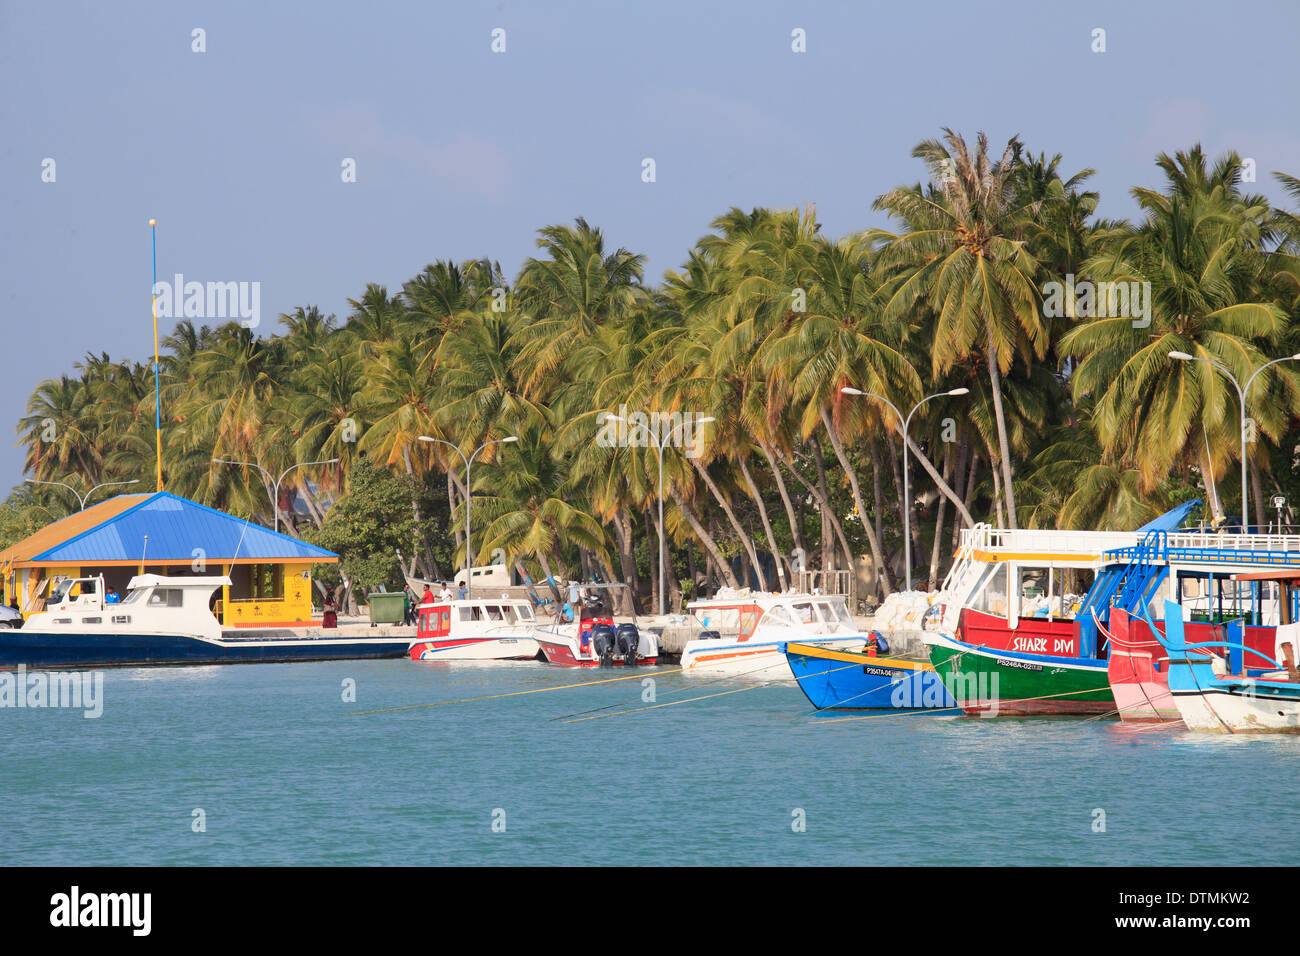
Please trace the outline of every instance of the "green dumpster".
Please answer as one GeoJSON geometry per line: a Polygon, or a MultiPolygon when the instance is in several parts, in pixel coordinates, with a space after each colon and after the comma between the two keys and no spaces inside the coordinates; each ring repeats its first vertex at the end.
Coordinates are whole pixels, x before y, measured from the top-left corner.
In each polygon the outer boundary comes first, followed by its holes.
{"type": "Polygon", "coordinates": [[[369,615],[371,624],[401,624],[404,619],[404,608],[405,596],[402,592],[385,593],[387,592],[371,593],[368,598],[369,615]]]}

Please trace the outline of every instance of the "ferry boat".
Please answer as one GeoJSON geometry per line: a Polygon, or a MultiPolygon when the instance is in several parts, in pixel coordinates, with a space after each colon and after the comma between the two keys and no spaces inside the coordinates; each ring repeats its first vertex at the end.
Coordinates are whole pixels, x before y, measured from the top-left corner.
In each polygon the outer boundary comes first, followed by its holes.
{"type": "MultiPolygon", "coordinates": [[[[1151,597],[1149,613],[1112,610],[1108,674],[1121,719],[1136,721],[1177,720],[1183,717],[1169,685],[1172,661],[1166,650],[1168,636],[1162,596],[1178,607],[1182,633],[1197,649],[1185,650],[1183,659],[1198,657],[1233,658],[1223,646],[1232,631],[1241,647],[1232,671],[1244,677],[1273,671],[1299,609],[1291,582],[1300,571],[1300,535],[1175,532],[1151,534],[1141,545],[1113,556],[1130,558],[1129,575],[1150,582],[1145,592],[1151,597]]],[[[1211,667],[1219,667],[1223,660],[1202,662],[1211,667]]]]}
{"type": "Polygon", "coordinates": [[[931,661],[966,714],[1022,716],[1100,715],[1118,710],[1109,680],[1105,629],[1115,608],[1144,608],[1154,581],[1147,568],[1135,574],[1127,549],[1137,548],[1147,535],[1176,529],[1198,511],[1199,501],[1189,501],[1133,532],[991,529],[986,524],[962,531],[962,546],[941,594],[943,614],[939,632],[925,635],[931,661]],[[1094,574],[1092,584],[1077,605],[1053,614],[1053,591],[1065,572],[1094,574]],[[1021,616],[1024,584],[1031,576],[1046,585],[1047,607],[1044,615],[1021,616]]]}
{"type": "Polygon", "coordinates": [[[867,643],[867,634],[856,627],[843,596],[799,593],[772,593],[722,589],[713,599],[690,602],[687,607],[701,629],[699,636],[685,643],[679,663],[685,673],[704,671],[733,676],[753,676],[767,680],[789,680],[793,677],[783,648],[791,642],[851,652],[862,651],[867,643]]]}
{"type": "MultiPolygon", "coordinates": [[[[1182,720],[1192,731],[1233,734],[1252,733],[1300,733],[1300,673],[1296,667],[1300,630],[1294,622],[1278,626],[1275,641],[1283,664],[1271,656],[1254,652],[1269,668],[1248,668],[1243,659],[1251,650],[1242,639],[1242,621],[1231,622],[1228,640],[1188,644],[1180,605],[1173,601],[1165,601],[1166,635],[1160,639],[1169,657],[1168,685],[1182,720]]],[[[1286,581],[1287,603],[1294,608],[1295,578],[1286,581]]]]}
{"type": "Polygon", "coordinates": [[[533,631],[533,637],[548,663],[563,666],[628,666],[657,664],[659,649],[658,641],[654,634],[638,627],[635,621],[616,624],[612,610],[612,603],[599,592],[626,586],[621,584],[590,584],[582,586],[586,594],[577,607],[572,609],[572,620],[567,620],[563,610],[557,610],[549,621],[537,625],[533,631]]]}
{"type": "Polygon", "coordinates": [[[417,637],[409,644],[409,657],[413,660],[530,660],[537,657],[540,648],[533,636],[536,621],[530,601],[502,596],[501,598],[465,599],[440,601],[433,599],[417,606],[417,637]]]}
{"type": "Polygon", "coordinates": [[[295,661],[403,657],[409,637],[348,637],[314,628],[223,629],[210,609],[214,590],[231,584],[227,576],[169,576],[145,574],[132,577],[126,595],[117,603],[106,602],[103,576],[71,578],[60,583],[47,601],[45,611],[31,615],[21,629],[0,630],[0,667],[57,667],[295,661]]]}
{"type": "Polygon", "coordinates": [[[863,652],[855,652],[798,643],[783,645],[783,649],[798,685],[813,706],[819,710],[927,710],[936,713],[959,713],[956,702],[931,663],[888,657],[888,643],[873,631],[863,652]]]}

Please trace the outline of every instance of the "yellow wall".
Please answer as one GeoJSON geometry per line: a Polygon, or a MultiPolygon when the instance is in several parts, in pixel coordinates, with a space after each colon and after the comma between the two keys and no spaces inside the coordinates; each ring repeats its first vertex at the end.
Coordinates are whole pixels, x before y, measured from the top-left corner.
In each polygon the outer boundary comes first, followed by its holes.
{"type": "Polygon", "coordinates": [[[284,597],[280,600],[260,599],[245,599],[229,600],[228,593],[222,596],[225,602],[225,627],[265,626],[271,624],[287,624],[291,623],[308,624],[312,623],[311,581],[309,575],[310,563],[288,563],[283,566],[284,597]]]}

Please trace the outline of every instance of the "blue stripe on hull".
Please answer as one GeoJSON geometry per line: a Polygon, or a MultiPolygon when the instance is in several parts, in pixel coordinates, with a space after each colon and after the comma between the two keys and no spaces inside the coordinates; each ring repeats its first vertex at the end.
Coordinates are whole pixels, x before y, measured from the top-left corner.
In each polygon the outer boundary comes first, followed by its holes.
{"type": "Polygon", "coordinates": [[[930,670],[897,669],[870,663],[861,666],[787,651],[787,658],[798,684],[813,705],[817,709],[860,710],[890,709],[909,710],[955,708],[957,704],[938,674],[930,670]]]}
{"type": "Polygon", "coordinates": [[[187,636],[47,633],[15,631],[0,631],[0,668],[12,668],[21,664],[30,667],[64,667],[162,664],[274,662],[405,657],[409,642],[407,637],[389,642],[356,642],[303,639],[278,641],[273,639],[252,647],[248,640],[238,640],[225,644],[214,644],[187,636]]]}

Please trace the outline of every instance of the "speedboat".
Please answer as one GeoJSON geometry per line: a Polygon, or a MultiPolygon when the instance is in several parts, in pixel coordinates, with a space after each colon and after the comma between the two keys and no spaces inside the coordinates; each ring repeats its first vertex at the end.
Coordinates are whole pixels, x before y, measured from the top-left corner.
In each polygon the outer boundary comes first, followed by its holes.
{"type": "Polygon", "coordinates": [[[316,628],[223,628],[211,610],[214,591],[232,584],[228,576],[170,576],[143,573],[130,579],[127,594],[116,604],[107,600],[103,576],[65,579],[48,598],[45,610],[31,615],[21,629],[0,629],[0,667],[37,667],[297,661],[400,657],[405,652],[409,637],[348,637],[316,628]]]}
{"type": "Polygon", "coordinates": [[[532,633],[537,623],[530,602],[503,596],[499,598],[481,598],[439,601],[433,598],[417,607],[417,637],[408,645],[411,660],[528,660],[537,657],[539,646],[532,633]]]}
{"type": "Polygon", "coordinates": [[[613,588],[627,586],[620,584],[584,585],[585,594],[577,608],[567,606],[557,611],[549,621],[539,622],[532,634],[548,663],[562,666],[635,665],[657,663],[659,647],[655,634],[640,628],[634,621],[616,624],[611,604],[600,592],[613,588]]]}
{"type": "Polygon", "coordinates": [[[748,589],[722,589],[713,599],[689,602],[688,609],[701,629],[699,635],[685,644],[680,658],[683,672],[701,671],[732,676],[751,675],[770,680],[789,680],[793,678],[782,647],[792,642],[847,651],[860,651],[866,646],[868,634],[856,627],[843,596],[817,594],[752,592],[748,589]]]}

